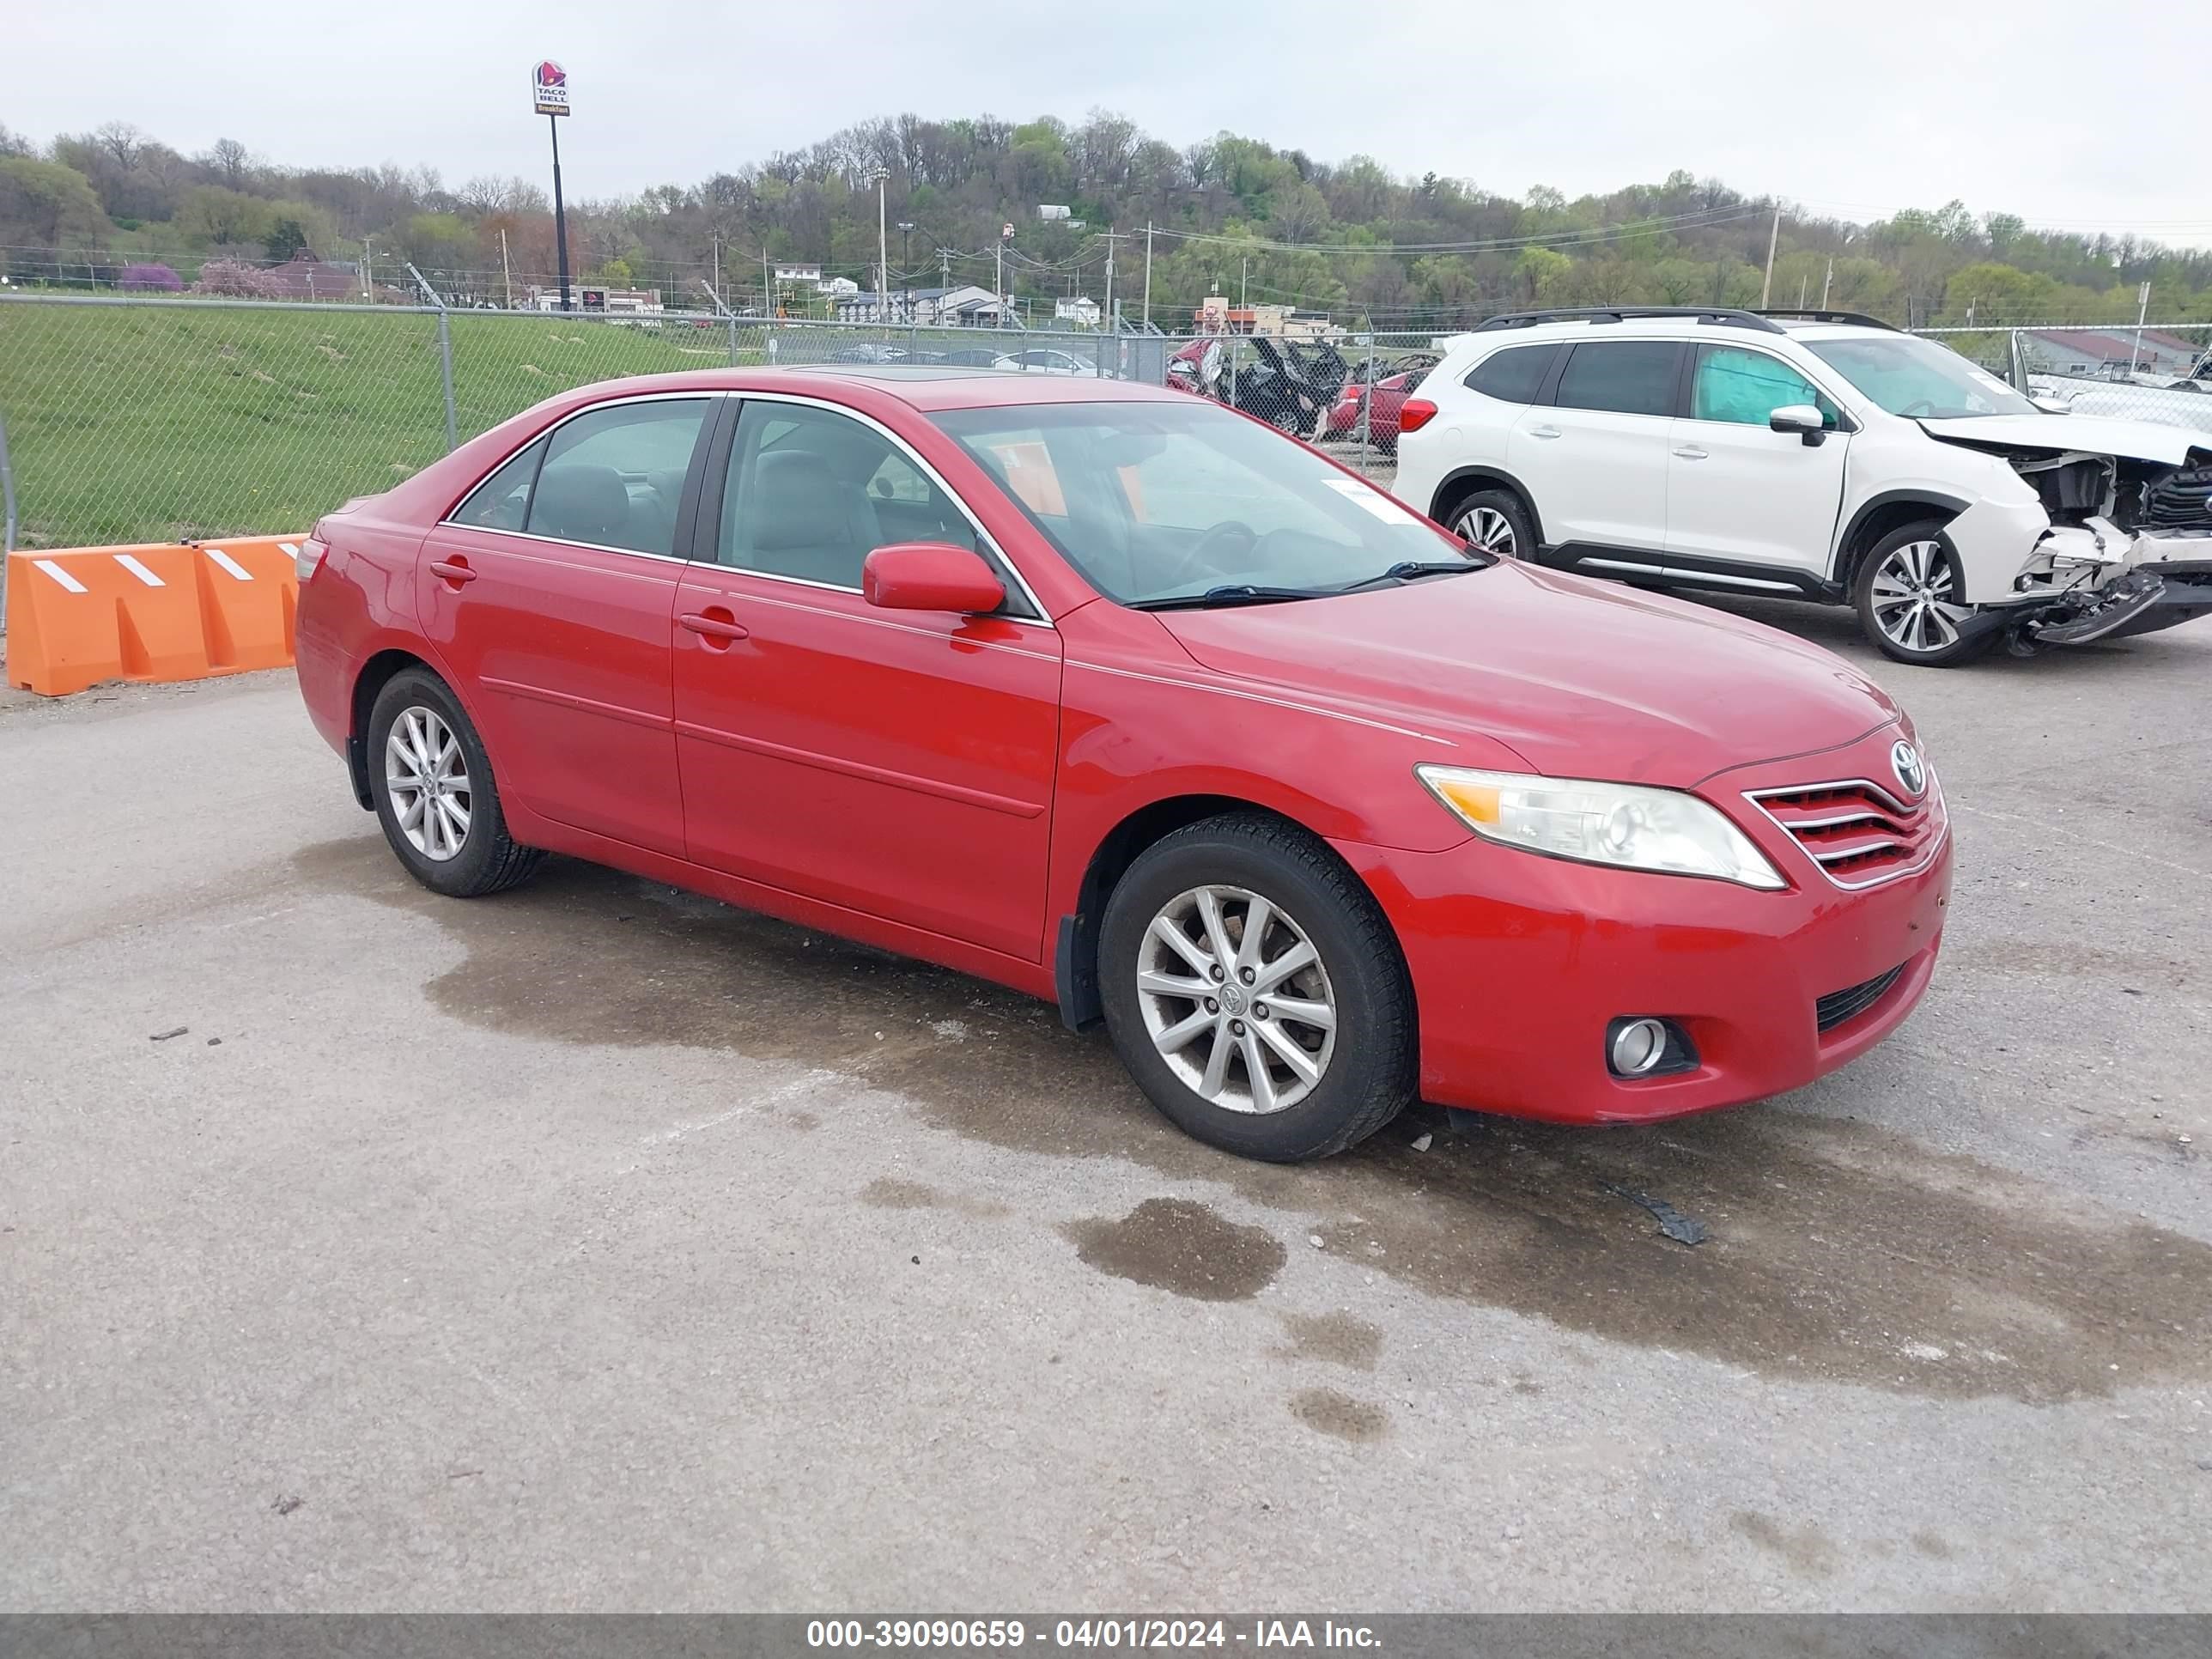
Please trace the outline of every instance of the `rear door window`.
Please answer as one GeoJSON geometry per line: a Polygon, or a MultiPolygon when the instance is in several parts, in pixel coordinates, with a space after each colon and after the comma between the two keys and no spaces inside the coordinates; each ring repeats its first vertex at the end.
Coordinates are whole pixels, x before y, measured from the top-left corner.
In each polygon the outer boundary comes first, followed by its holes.
{"type": "Polygon", "coordinates": [[[532,536],[664,556],[673,556],[678,506],[710,400],[688,398],[611,404],[577,416],[555,429],[530,501],[526,529],[532,536]]]}
{"type": "Polygon", "coordinates": [[[1512,347],[1492,354],[1467,375],[1464,383],[1472,390],[1506,403],[1526,404],[1534,402],[1560,349],[1557,343],[1512,347]]]}
{"type": "Polygon", "coordinates": [[[451,522],[475,527],[517,532],[522,531],[528,513],[530,493],[548,443],[543,437],[520,452],[486,477],[451,516],[451,522]]]}
{"type": "Polygon", "coordinates": [[[1667,341],[1608,341],[1578,343],[1573,346],[1553,401],[1560,407],[1661,416],[1671,415],[1674,405],[1674,387],[1682,347],[1667,341]]]}

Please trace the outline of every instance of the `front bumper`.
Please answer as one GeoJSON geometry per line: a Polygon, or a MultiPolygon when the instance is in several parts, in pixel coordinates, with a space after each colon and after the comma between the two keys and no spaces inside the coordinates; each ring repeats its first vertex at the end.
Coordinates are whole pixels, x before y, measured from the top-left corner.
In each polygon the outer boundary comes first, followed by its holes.
{"type": "Polygon", "coordinates": [[[2087,528],[2052,529],[2039,545],[2041,568],[2022,575],[2023,599],[2041,600],[2019,624],[2033,644],[2083,644],[2158,631],[2212,612],[2212,535],[2157,529],[2130,536],[2104,520],[2092,520],[2087,528]]]}
{"type": "Polygon", "coordinates": [[[1948,829],[1914,872],[1858,890],[1833,885],[1787,834],[1748,808],[1740,792],[1867,772],[1865,750],[1886,752],[1893,732],[1841,751],[1850,771],[1807,771],[1838,757],[1738,769],[1700,789],[1754,838],[1792,885],[1765,893],[1723,882],[1613,869],[1546,858],[1476,839],[1432,854],[1338,842],[1392,921],[1412,975],[1419,1017],[1421,1092],[1436,1103],[1567,1123],[1620,1124],[1656,1121],[1766,1098],[1807,1084],[1873,1048],[1904,1021],[1929,985],[1940,943],[1953,873],[1948,829]],[[1614,1018],[1646,1015],[1670,1018],[1688,1033],[1698,1054],[1694,1070],[1639,1081],[1615,1078],[1605,1064],[1604,1037],[1614,1018]],[[1826,1031],[1818,1029],[1817,1002],[1899,969],[1879,997],[1826,1031]]]}

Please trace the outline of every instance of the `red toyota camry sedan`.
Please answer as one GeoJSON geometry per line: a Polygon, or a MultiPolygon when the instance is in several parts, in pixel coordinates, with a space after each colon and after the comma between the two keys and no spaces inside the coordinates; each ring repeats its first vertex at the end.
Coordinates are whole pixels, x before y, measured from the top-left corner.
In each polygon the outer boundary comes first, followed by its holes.
{"type": "Polygon", "coordinates": [[[1642,1122],[1772,1096],[1839,1066],[1896,1028],[1928,986],[1944,921],[1951,857],[1942,794],[1900,710],[1836,656],[1770,629],[1668,599],[1478,554],[1308,447],[1218,404],[1131,385],[936,367],[702,373],[590,386],[540,404],[395,488],[325,517],[301,552],[298,676],[309,711],[409,872],[440,894],[477,898],[524,881],[549,852],[598,861],[1054,999],[1071,1028],[1101,1022],[1144,1092],[1189,1133],[1243,1155],[1289,1161],[1348,1147],[1413,1099],[1582,1124],[1642,1122]]]}

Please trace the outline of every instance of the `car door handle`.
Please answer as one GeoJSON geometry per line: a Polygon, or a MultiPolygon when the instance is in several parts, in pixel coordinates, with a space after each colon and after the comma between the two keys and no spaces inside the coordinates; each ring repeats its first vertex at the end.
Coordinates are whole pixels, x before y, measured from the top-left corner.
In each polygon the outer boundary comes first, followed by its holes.
{"type": "Polygon", "coordinates": [[[709,640],[727,643],[749,637],[749,630],[726,611],[715,606],[704,613],[684,613],[678,618],[683,627],[709,640]]]}
{"type": "Polygon", "coordinates": [[[1546,440],[1555,439],[1563,435],[1560,429],[1552,426],[1545,425],[1528,428],[1528,435],[1533,438],[1546,440]]]}
{"type": "Polygon", "coordinates": [[[457,557],[450,560],[436,560],[430,562],[429,568],[437,576],[458,587],[477,579],[478,574],[472,569],[464,559],[457,557]]]}
{"type": "Polygon", "coordinates": [[[1671,452],[1675,457],[1687,460],[1697,460],[1709,458],[1709,452],[1695,446],[1686,446],[1675,448],[1671,452]]]}

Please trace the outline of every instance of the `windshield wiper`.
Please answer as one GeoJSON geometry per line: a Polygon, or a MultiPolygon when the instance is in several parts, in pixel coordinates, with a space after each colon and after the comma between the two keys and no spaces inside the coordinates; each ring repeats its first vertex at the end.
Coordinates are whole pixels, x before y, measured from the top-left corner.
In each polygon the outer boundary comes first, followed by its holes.
{"type": "Polygon", "coordinates": [[[1464,557],[1447,560],[1401,562],[1372,576],[1347,584],[1335,591],[1341,592],[1353,592],[1394,581],[1400,582],[1427,575],[1449,574],[1486,568],[1492,561],[1486,557],[1464,557]]]}
{"type": "Polygon", "coordinates": [[[1265,586],[1249,584],[1232,584],[1214,586],[1201,593],[1170,596],[1131,603],[1128,609],[1150,611],[1187,609],[1200,609],[1308,599],[1328,595],[1342,590],[1265,586]]]}

